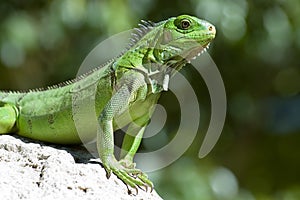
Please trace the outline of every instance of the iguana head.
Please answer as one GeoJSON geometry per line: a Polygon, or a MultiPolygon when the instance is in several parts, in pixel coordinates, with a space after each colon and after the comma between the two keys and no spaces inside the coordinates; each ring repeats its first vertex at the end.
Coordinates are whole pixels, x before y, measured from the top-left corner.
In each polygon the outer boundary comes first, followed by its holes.
{"type": "Polygon", "coordinates": [[[193,16],[185,15],[181,15],[177,17],[172,17],[167,20],[156,23],[146,21],[142,21],[139,28],[134,29],[133,36],[131,39],[132,43],[123,56],[121,56],[121,62],[128,66],[129,60],[131,63],[133,68],[139,67],[148,63],[154,63],[166,64],[173,59],[176,62],[183,60],[189,61],[196,56],[200,54],[208,48],[210,42],[215,38],[216,30],[213,25],[206,21],[193,16]]]}
{"type": "Polygon", "coordinates": [[[167,20],[157,23],[142,21],[140,28],[136,28],[132,35],[132,43],[125,53],[120,58],[117,65],[128,69],[134,69],[144,73],[154,91],[152,92],[157,92],[168,89],[169,78],[179,70],[188,62],[189,62],[208,48],[210,42],[215,38],[216,30],[214,26],[208,22],[197,18],[197,17],[186,15],[182,15],[170,18],[167,20]]]}
{"type": "Polygon", "coordinates": [[[201,54],[208,46],[210,42],[214,39],[216,34],[216,30],[214,26],[206,21],[197,18],[192,16],[186,15],[182,15],[175,18],[175,17],[165,21],[162,25],[163,30],[160,38],[155,46],[154,54],[157,58],[163,62],[167,62],[173,59],[176,61],[180,61],[180,58],[178,56],[186,60],[189,61],[196,56],[201,54]]]}
{"type": "MultiPolygon", "coordinates": [[[[150,48],[153,50],[152,59],[150,56],[149,60],[163,64],[156,70],[160,71],[162,76],[156,75],[153,74],[150,78],[152,82],[152,88],[161,88],[166,91],[168,87],[169,78],[172,76],[185,65],[185,64],[198,56],[208,48],[211,41],[215,38],[216,30],[214,26],[208,22],[189,15],[180,15],[180,16],[171,18],[165,21],[158,24],[157,23],[157,27],[161,27],[161,31],[156,33],[157,40],[152,44],[154,48],[150,48]],[[161,84],[161,87],[157,86],[161,84]]],[[[153,70],[149,70],[151,74],[153,70]]]]}

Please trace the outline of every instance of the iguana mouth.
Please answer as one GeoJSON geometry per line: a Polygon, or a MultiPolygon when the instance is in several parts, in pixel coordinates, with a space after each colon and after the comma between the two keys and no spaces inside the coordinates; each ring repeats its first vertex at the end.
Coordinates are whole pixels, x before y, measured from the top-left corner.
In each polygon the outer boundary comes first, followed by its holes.
{"type": "Polygon", "coordinates": [[[187,55],[185,59],[186,59],[188,63],[190,63],[192,59],[193,60],[195,59],[202,54],[208,50],[206,49],[210,49],[209,48],[210,43],[208,43],[202,46],[197,47],[191,50],[189,54],[187,55]]]}

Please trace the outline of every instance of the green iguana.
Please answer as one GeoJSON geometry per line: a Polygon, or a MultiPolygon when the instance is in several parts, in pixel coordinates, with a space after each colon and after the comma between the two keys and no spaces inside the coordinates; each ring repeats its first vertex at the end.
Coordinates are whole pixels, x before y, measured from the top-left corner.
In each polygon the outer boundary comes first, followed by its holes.
{"type": "Polygon", "coordinates": [[[205,21],[189,15],[182,15],[177,17],[173,17],[158,23],[143,21],[133,34],[132,43],[124,53],[105,64],[73,80],[43,89],[31,90],[24,92],[0,92],[0,134],[15,133],[25,137],[48,142],[62,144],[76,144],[88,141],[96,138],[98,153],[109,178],[111,171],[128,186],[133,188],[144,187],[153,189],[153,185],[146,175],[136,168],[133,158],[139,147],[146,126],[152,114],[152,107],[158,101],[160,93],[167,90],[169,79],[188,62],[207,48],[209,44],[215,37],[216,31],[213,25],[205,21]],[[89,106],[94,106],[95,115],[81,117],[81,124],[86,124],[86,132],[84,136],[78,134],[74,117],[77,107],[81,107],[81,110],[90,110],[89,106]],[[129,125],[123,140],[121,158],[118,162],[114,155],[114,131],[128,125],[129,125]],[[93,117],[97,117],[97,126],[89,126],[89,119],[93,117]],[[89,104],[90,100],[94,100],[94,104],[89,104]]]}

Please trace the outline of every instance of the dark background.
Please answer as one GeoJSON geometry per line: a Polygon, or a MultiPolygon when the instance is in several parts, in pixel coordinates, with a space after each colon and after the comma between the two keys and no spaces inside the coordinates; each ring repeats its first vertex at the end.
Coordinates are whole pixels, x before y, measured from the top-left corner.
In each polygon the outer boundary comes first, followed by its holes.
{"type": "MultiPolygon", "coordinates": [[[[201,117],[199,132],[194,142],[181,158],[171,165],[150,175],[159,194],[166,199],[276,199],[292,200],[300,199],[300,94],[300,68],[299,64],[300,46],[300,1],[296,0],[247,0],[190,0],[186,1],[136,0],[126,0],[95,1],[81,0],[27,1],[8,0],[0,2],[0,90],[18,90],[48,86],[72,78],[76,75],[78,68],[89,51],[101,41],[117,33],[136,27],[141,19],[151,20],[155,22],[185,13],[203,18],[213,23],[217,29],[217,36],[208,52],[220,70],[226,88],[228,107],[225,126],[219,141],[211,153],[203,159],[198,159],[198,153],[210,116],[210,100],[205,84],[198,75],[185,68],[182,73],[190,77],[190,81],[200,99],[201,117]]],[[[155,140],[155,137],[164,138],[168,142],[177,133],[174,127],[178,120],[178,110],[172,92],[163,94],[160,103],[165,106],[168,113],[168,119],[163,131],[153,138],[144,141],[142,150],[154,148],[161,145],[162,139],[155,140]]]]}

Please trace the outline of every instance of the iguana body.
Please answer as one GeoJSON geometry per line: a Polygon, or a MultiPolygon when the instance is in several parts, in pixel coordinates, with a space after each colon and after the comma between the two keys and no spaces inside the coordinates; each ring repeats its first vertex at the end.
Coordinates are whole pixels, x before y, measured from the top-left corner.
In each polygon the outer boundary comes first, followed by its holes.
{"type": "Polygon", "coordinates": [[[143,173],[136,169],[133,161],[133,157],[139,147],[143,133],[152,113],[152,107],[156,104],[161,92],[168,89],[169,78],[192,58],[202,51],[216,35],[214,26],[203,20],[187,15],[181,15],[156,24],[145,21],[137,31],[132,44],[124,54],[112,60],[104,66],[98,68],[70,82],[41,90],[36,90],[25,92],[0,92],[0,134],[12,133],[38,140],[62,144],[73,144],[87,142],[96,137],[98,152],[108,175],[113,172],[128,185],[135,188],[143,186],[152,188],[152,184],[143,173]],[[122,145],[124,150],[121,161],[117,161],[114,156],[114,147],[113,132],[118,129],[130,124],[122,145]],[[79,136],[77,122],[85,129],[85,134],[79,136]],[[93,117],[98,119],[98,124],[90,122],[93,117]]]}

